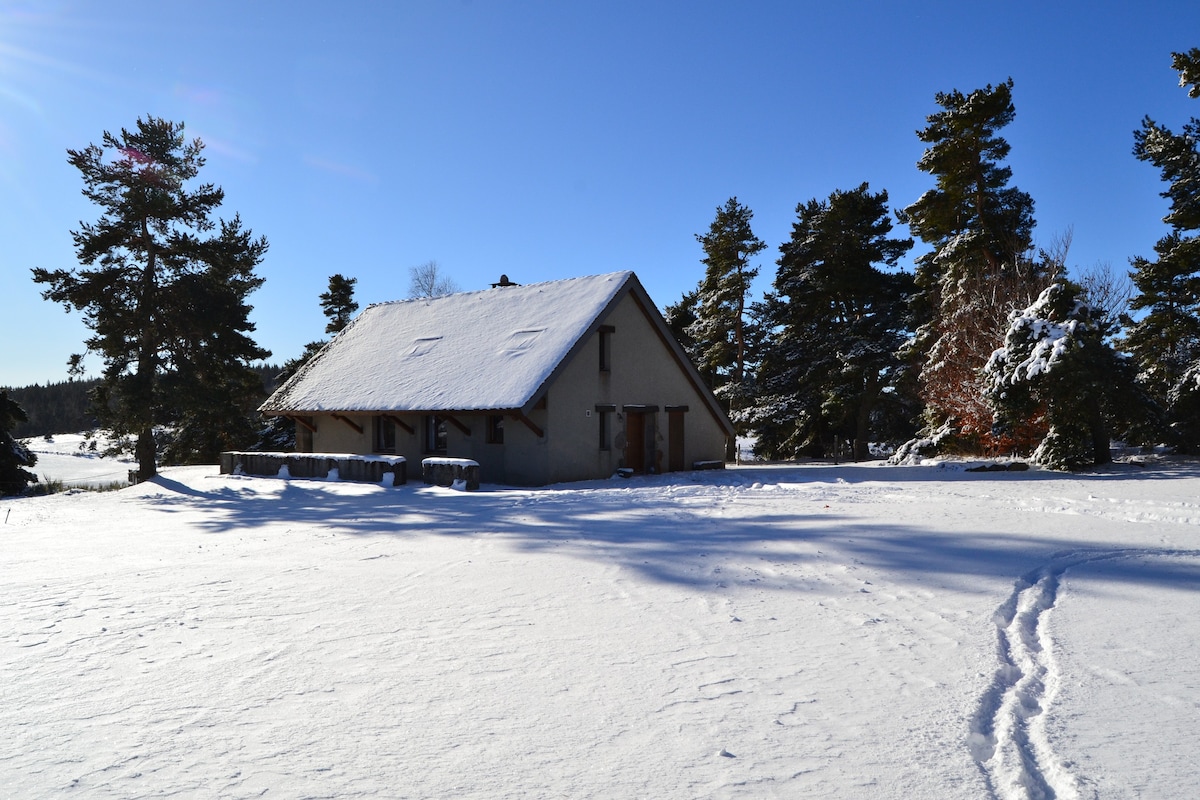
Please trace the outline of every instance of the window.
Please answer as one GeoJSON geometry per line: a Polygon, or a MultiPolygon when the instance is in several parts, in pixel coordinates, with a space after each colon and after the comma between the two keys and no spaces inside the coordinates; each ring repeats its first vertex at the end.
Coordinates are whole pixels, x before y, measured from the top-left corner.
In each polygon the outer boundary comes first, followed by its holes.
{"type": "Polygon", "coordinates": [[[436,415],[425,415],[425,452],[432,454],[445,454],[447,450],[447,425],[445,420],[436,415]]]}
{"type": "Polygon", "coordinates": [[[502,444],[504,441],[504,419],[503,415],[489,415],[487,422],[487,442],[491,444],[502,444]]]}
{"type": "Polygon", "coordinates": [[[295,422],[296,440],[296,452],[309,453],[313,452],[313,436],[316,426],[314,419],[311,417],[297,417],[295,422]]]}
{"type": "Polygon", "coordinates": [[[600,451],[607,451],[611,449],[612,435],[611,425],[612,415],[615,410],[615,405],[609,404],[598,404],[595,408],[597,413],[599,438],[598,442],[600,451]]]}
{"type": "Polygon", "coordinates": [[[601,372],[609,372],[611,369],[611,336],[615,331],[614,326],[604,325],[599,327],[599,368],[601,372]]]}
{"type": "Polygon", "coordinates": [[[395,453],[396,445],[396,433],[394,421],[385,417],[377,416],[374,420],[374,452],[383,453],[395,453]]]}

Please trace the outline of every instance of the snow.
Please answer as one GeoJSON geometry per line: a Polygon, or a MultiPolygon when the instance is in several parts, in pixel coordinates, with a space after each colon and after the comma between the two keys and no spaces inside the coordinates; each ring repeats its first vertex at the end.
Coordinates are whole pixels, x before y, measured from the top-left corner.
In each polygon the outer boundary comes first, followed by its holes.
{"type": "MultiPolygon", "coordinates": [[[[22,440],[37,457],[37,463],[30,471],[34,472],[42,482],[54,480],[61,481],[68,486],[100,486],[128,481],[129,471],[137,468],[136,461],[129,457],[117,459],[103,457],[96,452],[88,450],[89,441],[82,434],[56,434],[49,440],[39,437],[22,440]]],[[[109,443],[105,440],[97,440],[97,446],[101,451],[109,443]]]]}
{"type": "Polygon", "coordinates": [[[0,785],[5,796],[440,797],[1059,798],[1192,796],[1200,734],[1200,463],[1162,460],[1080,476],[1049,472],[979,473],[915,466],[753,466],[516,490],[492,485],[470,494],[429,487],[221,476],[215,467],[168,468],[157,480],[109,493],[74,493],[0,501],[0,669],[0,785]]]}
{"type": "Polygon", "coordinates": [[[523,408],[619,293],[636,278],[629,271],[550,282],[371,305],[261,406],[266,412],[365,411],[460,411],[523,408]]]}
{"type": "Polygon", "coordinates": [[[423,465],[449,466],[466,468],[471,467],[478,467],[479,463],[475,460],[462,458],[436,457],[429,457],[421,459],[423,465]]]}
{"type": "MultiPolygon", "coordinates": [[[[1011,316],[1008,341],[1019,340],[1034,342],[1028,356],[1012,368],[1012,382],[1033,381],[1040,375],[1049,373],[1055,365],[1061,363],[1080,335],[1085,331],[1094,330],[1094,325],[1079,317],[1089,313],[1090,306],[1077,299],[1067,320],[1059,323],[1042,316],[1050,312],[1053,295],[1061,290],[1061,285],[1054,284],[1043,291],[1032,305],[1022,311],[1014,311],[1011,316]]],[[[999,371],[999,365],[1010,357],[1010,344],[993,352],[985,371],[994,373],[999,371]]]]}

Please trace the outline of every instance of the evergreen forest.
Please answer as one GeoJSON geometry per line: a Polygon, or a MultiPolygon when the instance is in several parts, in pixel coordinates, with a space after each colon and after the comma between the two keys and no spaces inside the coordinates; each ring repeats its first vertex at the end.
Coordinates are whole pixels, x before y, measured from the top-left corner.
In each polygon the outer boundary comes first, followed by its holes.
{"type": "MultiPolygon", "coordinates": [[[[761,268],[752,258],[768,247],[752,232],[753,211],[733,197],[717,210],[708,232],[696,236],[704,252],[704,273],[697,285],[664,311],[668,324],[730,413],[739,434],[752,440],[756,457],[786,460],[804,457],[866,458],[885,452],[899,463],[935,455],[1020,456],[1054,469],[1079,469],[1110,461],[1112,440],[1135,446],[1165,445],[1181,454],[1200,449],[1200,119],[1175,132],[1147,117],[1133,136],[1133,156],[1159,171],[1171,212],[1164,219],[1171,229],[1150,254],[1133,256],[1128,276],[1102,266],[1068,278],[1070,231],[1059,233],[1045,247],[1034,244],[1035,201],[1015,183],[1003,129],[1015,119],[1014,83],[1010,80],[976,90],[941,92],[918,137],[926,148],[916,167],[929,175],[932,187],[906,205],[891,206],[887,191],[862,184],[798,203],[791,237],[778,246],[773,282],[762,297],[752,296],[751,282],[761,268]],[[921,242],[911,273],[898,265],[921,242]]],[[[1200,47],[1171,57],[1189,98],[1200,98],[1200,47]]]]}

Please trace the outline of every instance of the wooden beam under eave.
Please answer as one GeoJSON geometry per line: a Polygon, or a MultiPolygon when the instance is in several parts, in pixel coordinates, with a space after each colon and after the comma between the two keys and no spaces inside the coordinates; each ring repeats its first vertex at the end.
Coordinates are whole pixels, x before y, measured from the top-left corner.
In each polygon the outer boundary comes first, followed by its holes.
{"type": "Polygon", "coordinates": [[[510,416],[516,420],[521,422],[533,432],[539,438],[544,438],[545,436],[544,432],[540,427],[524,414],[518,413],[514,413],[510,416]]]}
{"type": "Polygon", "coordinates": [[[305,419],[301,417],[292,415],[283,415],[288,419],[312,433],[316,433],[316,427],[305,419]]]}
{"type": "Polygon", "coordinates": [[[438,413],[438,417],[447,421],[455,427],[466,436],[471,436],[471,429],[453,416],[445,413],[438,413]]]}
{"type": "Polygon", "coordinates": [[[335,413],[330,415],[335,419],[342,421],[358,433],[362,434],[364,431],[363,427],[359,425],[349,418],[340,414],[335,413]]]}
{"type": "Polygon", "coordinates": [[[389,414],[382,414],[383,418],[392,422],[397,426],[401,428],[411,435],[415,433],[415,429],[396,416],[389,414]]]}

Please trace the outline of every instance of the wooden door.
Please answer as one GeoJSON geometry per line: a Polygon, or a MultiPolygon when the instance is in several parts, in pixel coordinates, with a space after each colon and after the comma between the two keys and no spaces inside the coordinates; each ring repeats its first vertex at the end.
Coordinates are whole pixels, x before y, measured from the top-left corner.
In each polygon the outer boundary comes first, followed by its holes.
{"type": "Polygon", "coordinates": [[[645,473],[645,453],[646,449],[645,436],[645,415],[641,412],[628,411],[626,415],[624,460],[625,466],[637,473],[645,473]]]}
{"type": "Polygon", "coordinates": [[[670,410],[668,414],[668,441],[668,468],[671,472],[685,470],[684,433],[684,425],[685,415],[683,411],[670,410]]]}

